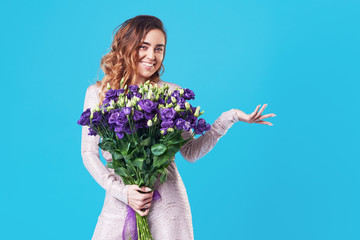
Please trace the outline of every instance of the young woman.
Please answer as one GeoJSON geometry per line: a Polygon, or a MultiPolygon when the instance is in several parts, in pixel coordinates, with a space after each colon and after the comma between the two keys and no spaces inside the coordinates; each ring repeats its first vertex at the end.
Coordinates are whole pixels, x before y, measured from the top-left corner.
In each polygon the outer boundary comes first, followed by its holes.
{"type": "MultiPolygon", "coordinates": [[[[81,152],[84,164],[94,179],[106,190],[105,201],[94,232],[93,239],[111,240],[122,239],[123,228],[127,212],[127,204],[142,216],[148,215],[148,223],[154,240],[170,239],[178,239],[187,240],[194,239],[191,212],[187,194],[184,184],[180,176],[175,162],[171,163],[168,168],[169,174],[164,185],[157,182],[154,188],[159,191],[161,199],[152,202],[153,192],[145,187],[140,188],[136,185],[124,185],[121,178],[115,174],[113,169],[109,169],[100,162],[98,144],[100,140],[99,136],[89,136],[87,127],[83,127],[82,134],[81,152]]],[[[101,59],[101,67],[105,74],[102,80],[88,87],[85,98],[84,109],[92,108],[97,104],[101,104],[104,98],[107,84],[109,83],[113,89],[120,89],[120,81],[123,77],[127,85],[138,85],[148,80],[161,87],[165,82],[160,79],[160,72],[163,68],[163,62],[166,50],[167,36],[162,22],[154,16],[140,15],[126,21],[120,25],[114,36],[110,52],[101,59]]],[[[237,109],[232,109],[223,113],[212,125],[210,130],[198,138],[192,138],[191,132],[185,132],[181,135],[186,139],[191,138],[180,150],[183,157],[188,161],[193,163],[209,152],[233,124],[238,121],[271,125],[271,123],[261,120],[276,115],[272,114],[261,115],[266,105],[259,110],[260,105],[249,115],[237,109]]],[[[106,161],[112,161],[110,152],[101,152],[106,161]]],[[[166,82],[172,91],[179,86],[173,83],[166,82]]]]}

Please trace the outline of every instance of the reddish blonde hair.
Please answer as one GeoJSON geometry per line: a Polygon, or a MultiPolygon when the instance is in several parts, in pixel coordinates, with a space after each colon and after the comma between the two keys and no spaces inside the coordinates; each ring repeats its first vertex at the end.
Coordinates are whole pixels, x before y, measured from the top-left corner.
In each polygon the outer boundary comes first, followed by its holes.
{"type": "MultiPolygon", "coordinates": [[[[130,85],[134,84],[136,73],[136,67],[139,60],[139,56],[138,52],[143,40],[148,32],[154,29],[158,29],[162,31],[165,37],[165,47],[167,40],[167,36],[166,31],[161,20],[156,17],[148,15],[139,15],[127,20],[123,23],[115,28],[113,35],[113,43],[112,41],[110,52],[105,55],[101,58],[101,65],[100,67],[103,71],[105,75],[102,80],[96,82],[97,86],[100,87],[99,100],[100,98],[100,106],[105,96],[107,82],[114,89],[122,88],[125,84],[130,85]],[[125,82],[120,87],[120,82],[123,77],[125,82]]],[[[156,84],[159,81],[160,77],[164,71],[164,67],[161,62],[161,67],[148,79],[152,84],[156,84]]],[[[165,56],[166,47],[164,49],[164,58],[165,56]]]]}

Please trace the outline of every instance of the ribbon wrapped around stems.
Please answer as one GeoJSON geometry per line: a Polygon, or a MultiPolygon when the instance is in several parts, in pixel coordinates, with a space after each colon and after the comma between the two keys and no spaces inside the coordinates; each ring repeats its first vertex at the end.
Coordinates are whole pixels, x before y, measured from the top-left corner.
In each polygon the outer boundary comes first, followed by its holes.
{"type": "MultiPolygon", "coordinates": [[[[136,214],[134,210],[128,205],[127,206],[127,214],[124,225],[123,230],[123,240],[129,240],[131,236],[131,238],[133,240],[138,240],[137,225],[136,218],[136,214]]],[[[157,201],[155,200],[161,199],[161,197],[158,191],[156,189],[153,194],[153,198],[152,201],[157,201]]]]}

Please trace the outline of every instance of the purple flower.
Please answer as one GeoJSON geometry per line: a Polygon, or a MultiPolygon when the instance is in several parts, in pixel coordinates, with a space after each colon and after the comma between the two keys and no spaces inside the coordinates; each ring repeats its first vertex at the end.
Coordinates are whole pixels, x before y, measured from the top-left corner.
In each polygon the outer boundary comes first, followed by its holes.
{"type": "Polygon", "coordinates": [[[135,128],[137,129],[141,128],[148,127],[146,123],[146,120],[145,119],[141,119],[140,121],[135,122],[135,128]]]}
{"type": "Polygon", "coordinates": [[[149,113],[145,112],[145,117],[147,120],[152,119],[155,115],[157,113],[149,113]]]}
{"type": "Polygon", "coordinates": [[[176,98],[177,100],[180,96],[180,94],[179,90],[174,90],[172,94],[170,95],[176,98]]]}
{"type": "Polygon", "coordinates": [[[176,112],[173,108],[163,108],[163,110],[162,108],[160,112],[161,114],[161,118],[163,121],[170,120],[174,119],[176,112]]]}
{"type": "Polygon", "coordinates": [[[122,110],[125,115],[130,115],[132,111],[132,107],[123,107],[122,110]]]}
{"type": "Polygon", "coordinates": [[[165,120],[167,121],[163,121],[161,124],[161,127],[167,129],[174,126],[174,122],[171,120],[165,120]]]}
{"type": "Polygon", "coordinates": [[[143,99],[138,102],[138,103],[143,110],[148,113],[150,113],[157,108],[158,103],[157,102],[155,103],[148,99],[143,99]]]}
{"type": "Polygon", "coordinates": [[[184,90],[184,94],[183,95],[186,100],[195,99],[195,95],[193,91],[189,89],[185,88],[184,90]]]}
{"type": "Polygon", "coordinates": [[[183,97],[179,97],[177,100],[177,104],[180,105],[181,110],[182,109],[186,109],[185,104],[185,99],[183,97]]]}
{"type": "Polygon", "coordinates": [[[105,98],[103,102],[103,105],[110,102],[112,100],[114,100],[116,102],[118,99],[119,94],[124,92],[124,90],[122,89],[109,89],[105,94],[105,98]]]}
{"type": "Polygon", "coordinates": [[[136,85],[130,85],[129,88],[130,91],[133,92],[137,92],[139,89],[140,88],[136,85]]]}
{"type": "Polygon", "coordinates": [[[190,130],[190,123],[181,118],[177,118],[175,121],[175,125],[178,129],[182,129],[188,131],[190,130]]]}
{"type": "Polygon", "coordinates": [[[134,110],[134,114],[133,117],[135,121],[138,121],[144,117],[142,116],[144,116],[142,112],[137,110],[134,110]]]}
{"type": "Polygon", "coordinates": [[[195,128],[196,127],[197,117],[194,116],[194,115],[190,115],[186,118],[186,122],[187,120],[190,124],[191,128],[195,128]]]}
{"type": "Polygon", "coordinates": [[[124,133],[118,133],[117,131],[116,136],[120,139],[122,139],[124,137],[124,133]]]}
{"type": "Polygon", "coordinates": [[[108,121],[110,125],[115,123],[117,125],[124,125],[128,120],[125,114],[123,114],[125,113],[119,110],[120,109],[117,109],[113,110],[110,117],[108,121]]]}
{"type": "Polygon", "coordinates": [[[91,120],[92,124],[96,125],[100,124],[102,116],[100,115],[102,114],[96,111],[93,113],[93,119],[91,120]]]}
{"type": "Polygon", "coordinates": [[[166,105],[165,104],[165,100],[161,98],[160,97],[158,101],[159,103],[160,104],[166,105]]]}
{"type": "Polygon", "coordinates": [[[114,131],[118,133],[124,131],[124,126],[122,125],[117,125],[114,129],[114,131]]]}
{"type": "Polygon", "coordinates": [[[208,125],[204,119],[199,119],[197,124],[195,128],[195,130],[194,128],[196,134],[203,134],[204,131],[206,131],[210,130],[211,127],[209,123],[208,125]]]}
{"type": "Polygon", "coordinates": [[[83,126],[88,125],[90,125],[90,119],[91,111],[89,107],[88,109],[87,109],[82,113],[80,118],[77,122],[78,124],[83,126]]]}
{"type": "Polygon", "coordinates": [[[89,130],[88,128],[89,132],[88,135],[92,136],[96,136],[97,134],[97,132],[90,127],[89,126],[89,130]]]}

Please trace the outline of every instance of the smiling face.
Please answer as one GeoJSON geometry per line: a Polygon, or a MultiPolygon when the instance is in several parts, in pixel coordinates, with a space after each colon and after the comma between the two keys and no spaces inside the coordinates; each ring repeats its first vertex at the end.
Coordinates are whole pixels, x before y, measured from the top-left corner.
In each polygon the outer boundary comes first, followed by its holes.
{"type": "Polygon", "coordinates": [[[165,43],[165,37],[162,31],[158,29],[153,29],[148,32],[141,44],[139,51],[139,60],[137,64],[137,74],[135,82],[139,84],[151,77],[156,71],[158,71],[161,66],[164,57],[165,43]]]}

